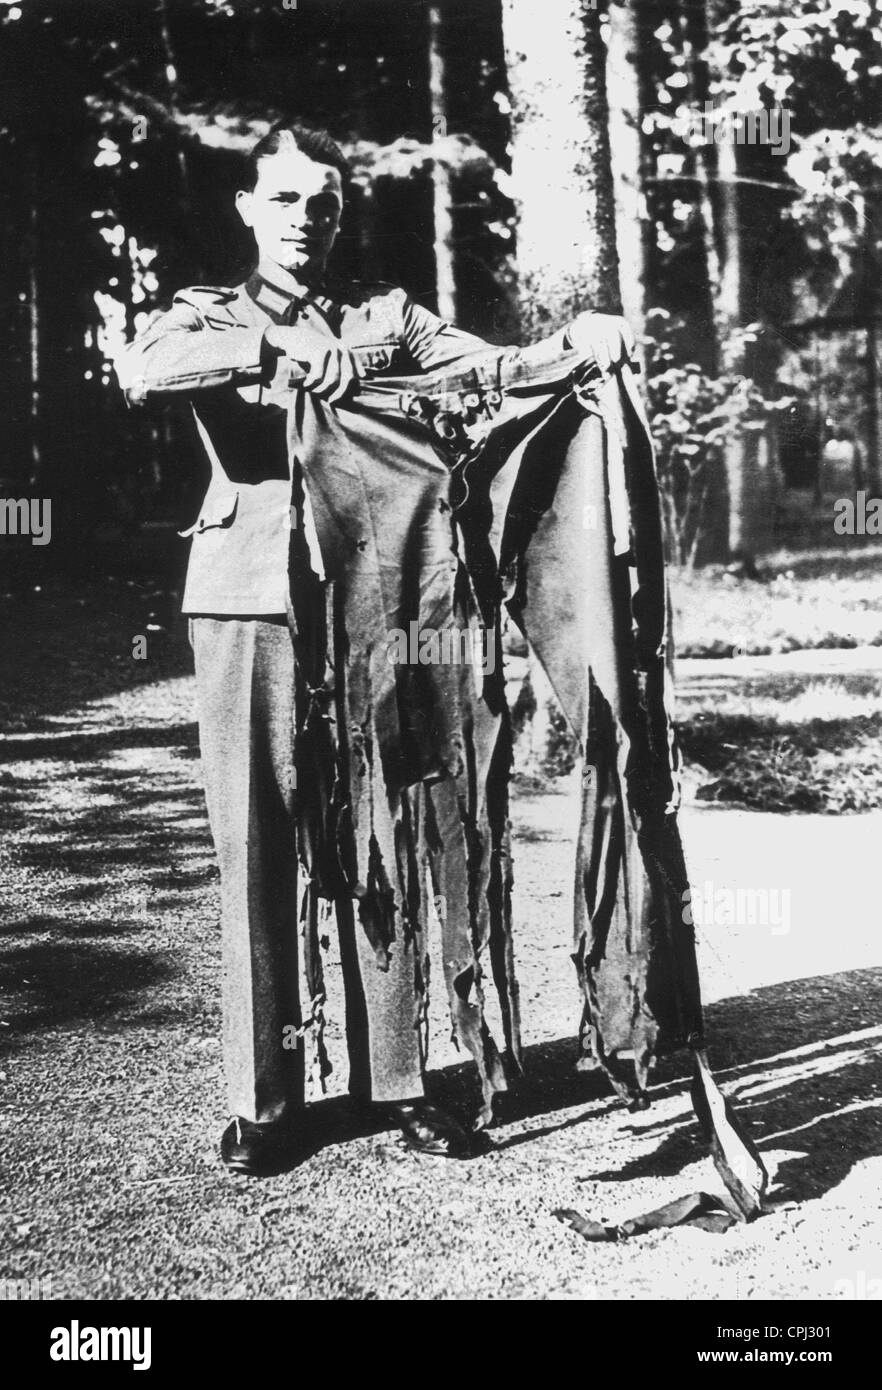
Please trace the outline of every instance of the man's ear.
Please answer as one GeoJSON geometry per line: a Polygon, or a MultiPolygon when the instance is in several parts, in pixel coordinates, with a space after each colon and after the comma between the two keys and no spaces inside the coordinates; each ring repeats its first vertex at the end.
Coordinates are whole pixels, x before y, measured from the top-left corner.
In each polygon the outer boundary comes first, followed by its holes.
{"type": "Polygon", "coordinates": [[[253,226],[252,209],[252,192],[244,190],[240,190],[236,192],[235,203],[238,212],[244,224],[249,227],[253,226]]]}

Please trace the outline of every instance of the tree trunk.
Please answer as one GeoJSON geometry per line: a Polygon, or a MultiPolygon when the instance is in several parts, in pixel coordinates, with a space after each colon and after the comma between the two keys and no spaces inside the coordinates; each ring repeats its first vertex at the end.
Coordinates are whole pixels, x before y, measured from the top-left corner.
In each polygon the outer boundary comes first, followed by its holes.
{"type": "Polygon", "coordinates": [[[879,190],[870,188],[863,201],[865,218],[862,251],[862,298],[867,316],[865,332],[867,386],[867,469],[868,481],[873,494],[878,496],[882,485],[882,403],[879,358],[880,343],[879,338],[878,309],[880,298],[878,290],[879,240],[882,235],[882,201],[879,190]]]}
{"type": "Polygon", "coordinates": [[[42,455],[40,437],[42,403],[41,398],[41,363],[39,254],[40,248],[39,201],[40,195],[38,149],[35,142],[32,153],[29,228],[28,274],[28,308],[30,391],[29,484],[32,489],[38,486],[42,468],[42,455]]]}
{"type": "MultiPolygon", "coordinates": [[[[742,288],[741,253],[737,175],[737,150],[731,125],[727,120],[722,137],[716,141],[719,185],[721,231],[723,252],[719,290],[715,318],[721,365],[731,372],[744,372],[743,353],[731,344],[730,337],[741,325],[742,288]]],[[[748,558],[752,540],[747,512],[752,492],[747,486],[750,447],[754,441],[748,439],[744,431],[736,426],[726,441],[724,451],[729,501],[728,532],[728,550],[732,559],[748,558]]]]}
{"type": "MultiPolygon", "coordinates": [[[[712,193],[713,174],[707,146],[696,142],[690,149],[696,189],[696,211],[704,258],[706,281],[701,301],[694,306],[701,325],[698,331],[707,369],[712,376],[722,371],[720,306],[722,301],[723,269],[720,253],[718,217],[712,193]]],[[[729,555],[728,528],[728,485],[723,466],[722,477],[706,461],[690,488],[696,490],[695,500],[690,496],[688,507],[696,527],[690,539],[683,537],[680,544],[680,562],[693,567],[700,554],[703,559],[723,559],[729,555]]],[[[690,111],[697,114],[705,111],[708,94],[707,73],[698,56],[705,46],[706,36],[702,19],[681,0],[677,12],[680,42],[688,85],[686,92],[690,111]]]]}
{"type": "Polygon", "coordinates": [[[741,254],[737,178],[737,150],[730,125],[726,122],[721,138],[716,139],[719,188],[721,235],[723,253],[715,318],[723,366],[738,367],[738,353],[733,358],[732,349],[725,340],[741,325],[741,254]]]}
{"type": "MultiPolygon", "coordinates": [[[[357,238],[357,278],[369,282],[391,278],[384,257],[385,246],[381,236],[380,195],[377,181],[367,178],[359,187],[357,208],[352,205],[344,212],[345,230],[357,238]],[[355,231],[351,231],[354,221],[355,231]]],[[[361,140],[378,140],[374,120],[373,85],[375,69],[374,54],[368,43],[359,46],[353,54],[350,66],[354,120],[354,128],[361,140]]]]}
{"type": "Polygon", "coordinates": [[[522,335],[527,342],[549,333],[584,309],[621,312],[605,71],[605,53],[600,34],[600,16],[588,0],[503,0],[503,32],[512,108],[512,188],[519,214],[517,252],[522,335]]]}
{"type": "MultiPolygon", "coordinates": [[[[720,370],[721,356],[717,317],[721,294],[722,270],[717,241],[717,221],[711,191],[711,178],[705,146],[699,143],[692,147],[691,154],[695,173],[697,210],[707,278],[707,306],[711,328],[709,349],[710,355],[709,368],[714,374],[720,370]]],[[[703,111],[707,93],[707,85],[699,71],[696,55],[696,43],[692,37],[689,13],[681,2],[678,13],[681,46],[687,78],[689,103],[693,112],[703,111]]]]}
{"type": "MultiPolygon", "coordinates": [[[[435,258],[437,305],[440,317],[450,322],[456,322],[456,292],[454,266],[452,199],[450,171],[437,159],[433,165],[434,253],[435,258]]],[[[433,145],[437,145],[447,137],[447,108],[445,92],[445,64],[441,45],[442,17],[440,5],[434,4],[429,7],[428,15],[429,33],[429,88],[433,145]]]]}
{"type": "Polygon", "coordinates": [[[878,496],[882,490],[882,408],[880,404],[880,395],[879,342],[877,325],[870,320],[866,329],[867,401],[868,440],[866,472],[869,484],[874,496],[878,496]]]}
{"type": "Polygon", "coordinates": [[[642,112],[650,104],[643,77],[641,55],[645,41],[645,23],[642,0],[611,0],[608,11],[610,27],[608,45],[607,72],[610,118],[610,143],[616,154],[613,169],[617,252],[619,263],[623,314],[641,338],[646,330],[647,293],[651,229],[645,192],[645,158],[642,134],[642,112]]]}
{"type": "MultiPolygon", "coordinates": [[[[743,324],[744,297],[740,200],[738,181],[738,152],[730,113],[723,117],[722,127],[714,127],[718,189],[720,258],[713,316],[719,369],[734,373],[746,373],[746,364],[743,347],[732,345],[731,337],[743,324]]],[[[768,509],[764,491],[768,478],[759,475],[768,471],[761,466],[759,431],[746,431],[738,422],[734,422],[724,448],[724,459],[728,496],[728,520],[726,542],[729,558],[743,561],[751,570],[760,539],[759,532],[760,518],[768,509]]],[[[705,15],[706,32],[711,33],[724,17],[724,6],[720,0],[707,0],[705,15]]],[[[712,254],[707,265],[712,286],[716,268],[712,254]]],[[[709,232],[705,245],[709,250],[715,238],[709,232]]],[[[708,196],[706,208],[709,212],[712,205],[708,196]]]]}
{"type": "MultiPolygon", "coordinates": [[[[158,14],[162,46],[165,59],[165,73],[169,97],[169,108],[176,119],[179,113],[178,90],[179,82],[177,61],[172,42],[169,24],[167,0],[159,0],[158,14]]],[[[190,193],[190,178],[186,150],[183,144],[178,144],[177,157],[180,173],[183,204],[185,209],[189,209],[191,200],[190,193]]]]}

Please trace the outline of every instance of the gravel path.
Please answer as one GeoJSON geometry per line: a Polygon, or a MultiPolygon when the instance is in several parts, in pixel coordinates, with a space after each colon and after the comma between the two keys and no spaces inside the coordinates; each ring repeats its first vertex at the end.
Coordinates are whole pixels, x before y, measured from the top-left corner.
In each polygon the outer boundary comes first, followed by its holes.
{"type": "MultiPolygon", "coordinates": [[[[74,716],[43,717],[0,744],[0,902],[0,1023],[4,1176],[0,1209],[0,1277],[51,1276],[55,1296],[114,1298],[822,1298],[863,1296],[882,1279],[882,1011],[877,874],[882,812],[842,818],[763,815],[696,803],[682,817],[696,898],[709,905],[698,928],[714,1064],[777,1176],[769,1214],[721,1236],[690,1230],[656,1232],[624,1245],[589,1246],[552,1218],[557,1205],[615,1222],[698,1187],[720,1189],[691,1114],[681,1057],[658,1065],[652,1109],[634,1117],[617,1104],[600,1077],[573,1071],[578,1004],[569,957],[569,908],[576,813],[573,780],[547,795],[520,794],[515,807],[518,952],[530,1073],[484,1155],[464,1165],[417,1159],[389,1133],[369,1132],[345,1112],[339,971],[330,966],[334,1087],[316,1109],[327,1143],[297,1170],[261,1183],[232,1179],[219,1167],[214,1148],[223,1121],[219,1050],[217,882],[197,779],[191,683],[181,676],[102,697],[74,716]],[[756,889],[754,919],[726,920],[726,894],[737,887],[756,889]]],[[[469,1105],[473,1083],[447,1039],[442,1002],[434,1001],[432,1090],[455,1107],[469,1105]]]]}

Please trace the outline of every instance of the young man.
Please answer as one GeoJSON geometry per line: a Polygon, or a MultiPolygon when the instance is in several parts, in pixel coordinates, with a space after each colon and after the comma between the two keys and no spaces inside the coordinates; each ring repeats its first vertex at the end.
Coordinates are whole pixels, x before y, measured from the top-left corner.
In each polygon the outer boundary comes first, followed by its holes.
{"type": "MultiPolygon", "coordinates": [[[[188,288],[119,358],[117,373],[130,403],[175,391],[189,396],[212,475],[199,517],[189,529],[193,544],[182,610],[191,617],[203,771],[208,812],[221,872],[224,1058],[231,1122],[220,1141],[223,1161],[236,1172],[261,1173],[294,1153],[304,1137],[302,1048],[289,1046],[298,1024],[294,750],[294,660],[287,618],[291,491],[287,407],[296,392],[298,421],[304,422],[344,399],[360,376],[432,370],[494,348],[450,326],[392,286],[349,286],[329,292],[324,271],[341,222],[347,166],[343,154],[327,134],[293,126],[272,132],[253,148],[235,206],[257,242],[258,266],[245,282],[232,288],[188,288]]],[[[454,1157],[468,1152],[469,1138],[452,1117],[424,1102],[411,957],[403,942],[394,943],[388,971],[378,972],[371,947],[358,939],[359,968],[347,988],[359,991],[367,1024],[354,1055],[350,1037],[351,1090],[382,1108],[418,1152],[454,1157]]],[[[543,350],[574,346],[605,370],[630,352],[633,340],[622,319],[585,313],[543,350]]]]}

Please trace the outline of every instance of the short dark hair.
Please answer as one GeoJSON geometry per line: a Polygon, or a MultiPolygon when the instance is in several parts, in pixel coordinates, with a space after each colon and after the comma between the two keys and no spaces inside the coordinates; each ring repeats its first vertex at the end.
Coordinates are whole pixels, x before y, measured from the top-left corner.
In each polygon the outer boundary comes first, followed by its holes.
{"type": "Polygon", "coordinates": [[[260,160],[277,154],[292,146],[315,162],[334,167],[339,171],[345,191],[351,176],[351,167],[342,150],[327,131],[310,127],[298,122],[287,124],[281,123],[275,126],[253,146],[246,159],[242,188],[247,191],[253,191],[258,180],[260,160]]]}

